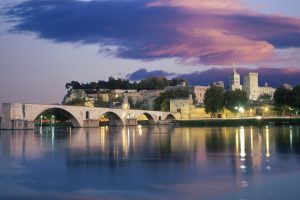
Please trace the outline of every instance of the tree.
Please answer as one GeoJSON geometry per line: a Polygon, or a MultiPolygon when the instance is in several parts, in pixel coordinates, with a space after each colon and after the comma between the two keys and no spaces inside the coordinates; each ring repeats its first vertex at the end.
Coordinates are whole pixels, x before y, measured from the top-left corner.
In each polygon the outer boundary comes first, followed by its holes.
{"type": "Polygon", "coordinates": [[[85,98],[83,97],[77,97],[69,101],[64,103],[64,105],[74,105],[83,106],[85,103],[85,98]]]}
{"type": "Polygon", "coordinates": [[[182,83],[183,81],[187,86],[187,81],[181,78],[174,78],[169,81],[170,83],[169,82],[170,86],[175,86],[182,83]]]}
{"type": "Polygon", "coordinates": [[[288,89],[285,88],[281,86],[282,87],[277,88],[274,94],[274,104],[276,108],[276,109],[280,111],[281,115],[284,115],[286,111],[287,110],[288,110],[291,105],[292,107],[293,95],[292,90],[288,89]]]}
{"type": "Polygon", "coordinates": [[[292,107],[298,110],[300,109],[300,85],[298,85],[294,87],[292,91],[292,107]]]}
{"type": "Polygon", "coordinates": [[[100,95],[98,95],[94,102],[94,106],[97,107],[109,107],[109,102],[106,102],[104,101],[102,96],[100,95]]]}
{"type": "Polygon", "coordinates": [[[261,94],[258,98],[258,100],[263,101],[270,101],[272,99],[272,95],[265,93],[261,94]]]}
{"type": "Polygon", "coordinates": [[[164,112],[169,111],[170,111],[170,99],[168,98],[164,100],[161,104],[161,111],[166,111],[164,112]]]}
{"type": "Polygon", "coordinates": [[[169,111],[170,109],[170,99],[181,98],[185,98],[189,97],[190,91],[189,93],[188,89],[176,89],[172,90],[169,90],[162,93],[154,100],[154,110],[169,111]]]}
{"type": "Polygon", "coordinates": [[[130,108],[134,109],[132,108],[134,108],[134,103],[132,97],[129,96],[128,98],[128,102],[130,106],[130,108]]]}
{"type": "Polygon", "coordinates": [[[210,88],[206,90],[204,97],[205,110],[206,112],[211,114],[212,117],[215,117],[216,113],[221,112],[223,109],[224,94],[224,90],[222,87],[212,86],[210,88]]]}
{"type": "Polygon", "coordinates": [[[248,106],[248,97],[246,92],[241,90],[236,90],[232,91],[226,91],[224,94],[224,107],[233,112],[237,112],[239,110],[235,109],[238,107],[242,107],[244,108],[248,106]]]}
{"type": "Polygon", "coordinates": [[[168,86],[174,86],[182,82],[188,83],[183,79],[177,78],[170,80],[164,77],[150,77],[146,79],[139,82],[131,82],[127,79],[122,79],[120,78],[116,79],[112,77],[109,77],[108,81],[104,81],[100,80],[98,82],[80,83],[76,81],[72,81],[69,83],[65,83],[65,88],[68,90],[77,89],[90,90],[107,89],[111,90],[118,89],[124,89],[145,90],[149,90],[162,89],[168,86]]]}

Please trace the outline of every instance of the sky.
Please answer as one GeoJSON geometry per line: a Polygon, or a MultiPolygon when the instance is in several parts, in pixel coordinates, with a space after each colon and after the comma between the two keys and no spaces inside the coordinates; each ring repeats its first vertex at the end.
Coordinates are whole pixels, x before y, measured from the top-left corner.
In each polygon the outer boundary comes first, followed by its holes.
{"type": "Polygon", "coordinates": [[[206,85],[213,81],[223,80],[226,84],[233,60],[236,64],[242,75],[250,71],[259,72],[260,84],[267,82],[274,87],[286,82],[295,85],[299,83],[300,71],[300,15],[297,9],[300,7],[300,0],[266,0],[262,1],[256,0],[104,0],[1,0],[0,7],[0,103],[9,102],[36,103],[60,103],[66,92],[65,83],[74,80],[81,82],[104,80],[111,76],[133,80],[138,80],[155,75],[170,77],[184,77],[192,84],[206,85]]]}

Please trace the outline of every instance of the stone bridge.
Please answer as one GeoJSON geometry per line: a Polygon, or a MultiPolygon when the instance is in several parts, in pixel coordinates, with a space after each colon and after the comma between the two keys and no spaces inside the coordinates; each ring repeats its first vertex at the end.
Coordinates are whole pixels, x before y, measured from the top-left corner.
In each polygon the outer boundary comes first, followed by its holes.
{"type": "Polygon", "coordinates": [[[109,125],[121,125],[125,126],[132,125],[137,125],[137,120],[139,116],[144,115],[148,119],[151,124],[165,123],[171,119],[175,119],[180,117],[180,113],[175,113],[155,111],[145,110],[120,109],[108,108],[102,108],[86,107],[76,106],[54,105],[26,104],[18,103],[3,103],[2,106],[2,112],[3,112],[1,124],[1,129],[34,129],[34,121],[39,119],[37,118],[44,113],[55,110],[57,114],[58,113],[67,117],[70,121],[74,127],[99,127],[99,118],[105,114],[109,117],[109,125]]]}

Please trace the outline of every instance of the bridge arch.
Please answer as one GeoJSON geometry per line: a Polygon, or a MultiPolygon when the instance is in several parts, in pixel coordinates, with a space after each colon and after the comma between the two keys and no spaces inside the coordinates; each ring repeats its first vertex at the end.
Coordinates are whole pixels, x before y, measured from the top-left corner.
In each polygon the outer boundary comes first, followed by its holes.
{"type": "Polygon", "coordinates": [[[175,120],[177,118],[172,114],[168,114],[165,118],[165,120],[175,120]]]}
{"type": "Polygon", "coordinates": [[[149,124],[151,125],[156,123],[155,116],[154,116],[147,112],[143,112],[141,113],[137,116],[137,120],[139,124],[149,124]]]}
{"type": "Polygon", "coordinates": [[[41,116],[48,117],[48,118],[54,116],[54,117],[56,121],[58,120],[65,121],[69,121],[73,127],[81,127],[80,120],[70,112],[67,110],[63,108],[55,107],[49,107],[37,112],[38,113],[34,115],[33,120],[33,121],[37,121],[41,119],[41,116]]]}
{"type": "Polygon", "coordinates": [[[121,117],[116,113],[112,111],[108,111],[103,113],[99,116],[100,125],[104,125],[117,126],[125,125],[124,121],[123,121],[122,117],[121,117]]]}

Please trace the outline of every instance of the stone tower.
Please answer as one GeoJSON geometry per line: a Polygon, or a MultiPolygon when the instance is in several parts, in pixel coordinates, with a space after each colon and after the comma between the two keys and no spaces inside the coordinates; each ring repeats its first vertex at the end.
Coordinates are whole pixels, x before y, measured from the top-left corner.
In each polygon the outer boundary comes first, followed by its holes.
{"type": "Polygon", "coordinates": [[[232,73],[229,77],[229,90],[233,91],[238,89],[241,90],[242,90],[242,85],[240,83],[240,76],[236,71],[236,66],[234,61],[233,64],[233,69],[232,73]]]}
{"type": "Polygon", "coordinates": [[[257,100],[260,94],[260,91],[258,85],[258,73],[256,73],[250,72],[250,73],[244,76],[243,90],[247,93],[249,99],[252,100],[257,100]]]}

